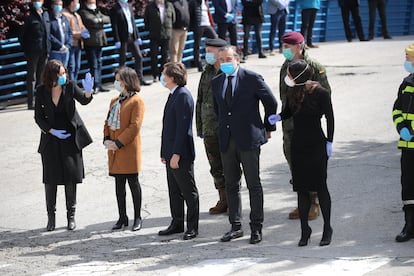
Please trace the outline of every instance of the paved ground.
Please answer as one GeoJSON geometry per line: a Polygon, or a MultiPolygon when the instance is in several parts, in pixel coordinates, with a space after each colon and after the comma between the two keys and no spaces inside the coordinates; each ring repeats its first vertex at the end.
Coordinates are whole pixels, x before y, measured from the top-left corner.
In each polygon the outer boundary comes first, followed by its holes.
{"type": "MultiPolygon", "coordinates": [[[[201,139],[196,139],[195,175],[200,194],[201,213],[199,238],[189,241],[181,241],[181,235],[158,237],[157,232],[167,226],[170,220],[165,170],[159,159],[160,137],[162,113],[168,91],[158,83],[143,88],[142,96],[147,106],[142,130],[143,146],[143,170],[140,176],[143,192],[143,230],[136,232],[127,230],[114,232],[109,229],[118,218],[113,179],[107,175],[106,154],[101,142],[103,125],[110,98],[116,95],[115,91],[98,94],[90,105],[77,107],[95,141],[83,151],[86,168],[86,180],[78,187],[78,203],[76,217],[78,228],[72,232],[65,231],[66,219],[63,188],[58,190],[57,230],[45,233],[46,215],[40,156],[37,151],[40,132],[33,119],[33,112],[26,110],[24,106],[14,106],[0,112],[0,166],[0,275],[255,275],[261,274],[286,275],[414,275],[414,260],[413,241],[401,244],[394,242],[394,238],[403,226],[403,214],[401,210],[399,174],[399,152],[396,148],[397,135],[392,124],[391,111],[398,87],[406,73],[403,68],[404,47],[413,41],[413,37],[397,37],[389,41],[378,39],[370,42],[334,43],[321,43],[319,49],[313,49],[308,52],[326,66],[331,87],[336,121],[333,155],[329,163],[328,182],[332,198],[333,243],[324,249],[318,246],[322,229],[322,217],[310,223],[313,230],[310,246],[298,248],[297,244],[300,234],[299,222],[287,219],[288,212],[296,205],[296,197],[288,183],[290,176],[282,151],[281,130],[277,131],[269,142],[262,147],[261,164],[261,175],[265,196],[264,241],[257,245],[250,245],[248,224],[249,204],[247,191],[243,184],[243,204],[245,237],[229,243],[217,242],[229,228],[228,219],[225,215],[211,216],[207,212],[217,199],[201,139]]],[[[260,72],[278,98],[278,72],[283,61],[282,55],[260,59],[252,55],[243,67],[260,72]]],[[[190,68],[188,86],[195,98],[200,73],[190,68]]],[[[133,217],[132,201],[128,192],[128,214],[133,217]]]]}

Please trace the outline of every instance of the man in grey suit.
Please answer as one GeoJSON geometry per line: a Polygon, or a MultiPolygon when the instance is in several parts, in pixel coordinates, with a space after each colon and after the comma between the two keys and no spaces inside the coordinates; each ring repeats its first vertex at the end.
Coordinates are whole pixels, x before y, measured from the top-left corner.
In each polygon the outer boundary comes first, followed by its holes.
{"type": "Polygon", "coordinates": [[[241,206],[240,183],[242,171],[240,165],[242,165],[249,193],[251,211],[250,216],[251,237],[249,243],[254,244],[259,243],[262,239],[263,209],[263,192],[260,180],[259,171],[260,146],[266,143],[275,127],[268,123],[267,117],[277,110],[277,102],[270,89],[259,74],[239,67],[240,59],[234,46],[224,46],[219,51],[220,70],[224,73],[215,77],[211,83],[214,99],[214,105],[219,121],[219,141],[224,173],[229,213],[229,220],[232,226],[230,231],[225,234],[220,240],[224,242],[243,236],[241,221],[241,206]],[[264,107],[265,117],[262,121],[259,109],[259,100],[264,107]]]}

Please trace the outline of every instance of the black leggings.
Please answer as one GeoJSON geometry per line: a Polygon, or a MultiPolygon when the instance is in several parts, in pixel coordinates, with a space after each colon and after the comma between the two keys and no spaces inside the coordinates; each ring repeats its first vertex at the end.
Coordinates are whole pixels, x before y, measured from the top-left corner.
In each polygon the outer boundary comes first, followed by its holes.
{"type": "MultiPolygon", "coordinates": [[[[311,203],[311,197],[309,191],[301,192],[297,192],[298,196],[298,207],[300,216],[301,226],[302,230],[309,228],[308,221],[308,214],[310,209],[311,203]]],[[[317,192],[320,206],[322,213],[324,221],[324,229],[328,229],[332,226],[330,225],[331,209],[331,198],[328,189],[325,189],[317,192]]]]}
{"type": "Polygon", "coordinates": [[[138,178],[138,173],[133,175],[115,175],[116,190],[116,194],[117,200],[118,205],[119,217],[124,219],[127,217],[126,208],[126,192],[125,185],[127,179],[131,191],[134,207],[134,218],[141,218],[141,200],[142,202],[141,187],[138,178]]]}

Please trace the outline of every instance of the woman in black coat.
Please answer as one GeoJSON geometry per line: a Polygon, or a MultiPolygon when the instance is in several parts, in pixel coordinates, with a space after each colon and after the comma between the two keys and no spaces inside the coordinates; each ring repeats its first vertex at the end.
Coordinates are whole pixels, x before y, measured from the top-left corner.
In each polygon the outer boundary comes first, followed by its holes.
{"type": "Polygon", "coordinates": [[[43,183],[45,184],[46,204],[48,215],[47,231],[51,231],[55,229],[55,213],[57,185],[65,185],[65,190],[68,224],[67,226],[68,230],[73,230],[76,226],[74,218],[76,201],[76,184],[81,183],[84,176],[84,168],[82,156],[82,149],[93,141],[92,140],[86,128],[75,107],[75,99],[84,106],[92,101],[93,78],[88,74],[83,82],[84,92],[78,87],[74,81],[67,81],[68,77],[67,70],[59,60],[49,60],[42,74],[42,85],[38,87],[36,94],[35,109],[35,120],[41,130],[41,137],[38,151],[41,155],[43,168],[43,183]]]}
{"type": "Polygon", "coordinates": [[[330,223],[331,207],[331,200],[326,181],[327,177],[327,162],[332,152],[332,145],[334,130],[334,118],[331,100],[328,91],[317,82],[311,81],[312,68],[303,60],[298,60],[290,63],[288,67],[285,82],[288,86],[287,102],[286,106],[279,115],[272,115],[269,119],[271,123],[293,117],[294,124],[295,128],[293,134],[291,148],[293,189],[298,193],[298,206],[302,232],[298,246],[306,246],[310,237],[312,231],[308,224],[308,214],[311,204],[311,200],[309,192],[317,192],[324,221],[323,235],[319,245],[322,246],[329,245],[332,237],[332,228],[330,223]],[[327,136],[323,131],[321,125],[321,117],[325,115],[327,127],[327,136]]]}

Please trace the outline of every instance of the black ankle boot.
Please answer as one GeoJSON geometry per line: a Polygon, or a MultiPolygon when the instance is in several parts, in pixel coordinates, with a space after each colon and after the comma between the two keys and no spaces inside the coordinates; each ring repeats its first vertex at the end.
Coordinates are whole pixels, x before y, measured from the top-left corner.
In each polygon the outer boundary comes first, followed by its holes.
{"type": "Polygon", "coordinates": [[[48,214],[48,221],[46,229],[47,231],[51,231],[55,230],[55,215],[54,213],[52,214],[48,214]]]}
{"type": "Polygon", "coordinates": [[[119,218],[119,219],[116,223],[112,228],[112,230],[117,230],[123,228],[125,225],[125,227],[128,226],[128,217],[124,217],[126,218],[119,218]]]}
{"type": "Polygon", "coordinates": [[[321,246],[326,246],[330,244],[332,239],[333,230],[330,226],[329,228],[325,229],[325,227],[323,233],[322,238],[319,244],[321,246]]]}
{"type": "Polygon", "coordinates": [[[405,242],[413,238],[414,238],[414,221],[413,215],[414,217],[414,211],[412,208],[408,208],[404,207],[405,220],[405,224],[400,234],[397,235],[395,239],[398,242],[405,242]]]}
{"type": "Polygon", "coordinates": [[[300,240],[298,244],[299,247],[306,246],[307,246],[308,242],[309,240],[310,242],[310,238],[312,231],[312,230],[309,226],[308,228],[302,229],[301,237],[300,240]]]}
{"type": "Polygon", "coordinates": [[[74,209],[73,211],[69,211],[67,217],[68,224],[67,225],[67,230],[74,230],[76,227],[76,225],[74,217],[74,209]]]}
{"type": "Polygon", "coordinates": [[[141,218],[135,218],[134,221],[134,223],[131,230],[133,231],[137,231],[141,229],[142,225],[142,221],[141,218]]]}

